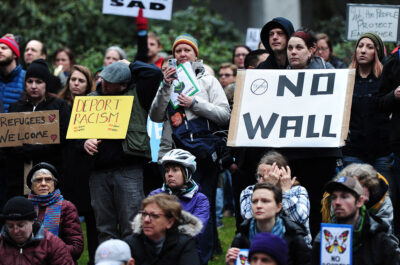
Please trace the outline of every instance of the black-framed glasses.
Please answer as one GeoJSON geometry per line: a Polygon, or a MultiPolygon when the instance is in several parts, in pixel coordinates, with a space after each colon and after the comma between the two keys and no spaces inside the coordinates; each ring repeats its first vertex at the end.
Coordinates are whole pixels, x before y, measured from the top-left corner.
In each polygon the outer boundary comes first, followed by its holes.
{"type": "Polygon", "coordinates": [[[160,218],[161,216],[165,216],[165,214],[161,213],[150,213],[143,211],[138,212],[142,214],[141,218],[142,216],[142,219],[144,219],[148,216],[151,220],[155,220],[160,218]]]}

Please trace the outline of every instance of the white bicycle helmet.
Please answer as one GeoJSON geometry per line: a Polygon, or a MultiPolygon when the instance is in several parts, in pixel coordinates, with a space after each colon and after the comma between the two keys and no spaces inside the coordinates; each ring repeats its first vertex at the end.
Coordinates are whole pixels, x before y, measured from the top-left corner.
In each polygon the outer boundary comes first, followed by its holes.
{"type": "Polygon", "coordinates": [[[196,171],[196,163],[195,161],[196,157],[189,152],[185,150],[179,149],[173,149],[165,154],[159,161],[160,165],[161,164],[164,168],[166,164],[171,163],[175,163],[181,165],[186,168],[190,170],[192,174],[196,171]]]}

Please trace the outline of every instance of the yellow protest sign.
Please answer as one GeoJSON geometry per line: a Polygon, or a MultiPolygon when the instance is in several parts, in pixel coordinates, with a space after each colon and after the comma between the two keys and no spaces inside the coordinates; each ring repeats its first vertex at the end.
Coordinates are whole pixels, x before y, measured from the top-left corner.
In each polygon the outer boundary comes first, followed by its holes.
{"type": "Polygon", "coordinates": [[[72,111],[66,139],[88,139],[92,138],[99,139],[124,139],[126,136],[134,98],[133,96],[84,96],[75,98],[72,111]]]}

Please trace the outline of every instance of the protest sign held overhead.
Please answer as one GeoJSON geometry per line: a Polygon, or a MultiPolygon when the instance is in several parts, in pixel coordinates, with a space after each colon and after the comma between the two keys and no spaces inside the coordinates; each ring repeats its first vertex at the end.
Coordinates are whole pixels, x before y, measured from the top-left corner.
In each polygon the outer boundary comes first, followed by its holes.
{"type": "Polygon", "coordinates": [[[336,147],[344,145],[344,140],[347,136],[349,124],[352,95],[354,85],[355,69],[342,69],[322,70],[252,70],[238,71],[232,115],[230,122],[228,141],[228,146],[291,147],[336,147]]]}
{"type": "Polygon", "coordinates": [[[134,96],[85,96],[75,98],[68,129],[67,135],[66,139],[88,139],[92,138],[99,139],[123,139],[126,137],[134,96]]]}
{"type": "Polygon", "coordinates": [[[347,40],[357,40],[363,33],[372,32],[377,34],[386,42],[396,42],[399,38],[399,16],[400,6],[382,5],[354,4],[347,4],[347,40]]]}
{"type": "Polygon", "coordinates": [[[147,18],[157,19],[164,20],[171,20],[173,0],[143,0],[139,1],[129,0],[103,0],[103,14],[109,14],[123,16],[128,16],[137,17],[139,9],[142,8],[143,10],[143,16],[147,18]]]}
{"type": "Polygon", "coordinates": [[[26,112],[10,113],[4,113],[0,114],[0,147],[22,146],[24,144],[56,144],[60,143],[59,132],[59,110],[51,110],[49,111],[26,112]]]}

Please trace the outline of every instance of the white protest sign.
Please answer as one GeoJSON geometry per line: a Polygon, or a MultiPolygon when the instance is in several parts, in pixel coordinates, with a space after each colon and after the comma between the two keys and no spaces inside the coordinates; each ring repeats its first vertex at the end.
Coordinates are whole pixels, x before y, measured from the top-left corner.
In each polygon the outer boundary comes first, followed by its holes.
{"type": "Polygon", "coordinates": [[[196,78],[194,71],[192,69],[190,62],[186,62],[186,63],[178,65],[176,73],[177,73],[178,78],[172,82],[172,89],[170,99],[171,104],[175,109],[178,108],[179,104],[178,96],[182,93],[191,96],[195,94],[199,91],[199,85],[196,78]]]}
{"type": "Polygon", "coordinates": [[[390,42],[395,42],[398,40],[399,30],[398,26],[399,24],[399,10],[400,6],[382,5],[353,4],[352,4],[347,4],[347,40],[357,40],[363,33],[372,32],[377,34],[381,37],[383,41],[390,42]]]}
{"type": "Polygon", "coordinates": [[[255,50],[258,49],[258,45],[260,41],[260,35],[261,29],[259,28],[249,28],[247,29],[246,40],[246,46],[248,46],[251,50],[255,50]]]}
{"type": "Polygon", "coordinates": [[[336,147],[344,145],[344,140],[347,136],[349,124],[351,104],[354,83],[355,69],[319,69],[317,70],[239,70],[238,72],[234,97],[234,104],[230,123],[228,139],[228,146],[291,147],[336,147]]]}
{"type": "Polygon", "coordinates": [[[238,256],[236,260],[235,265],[250,265],[249,261],[248,260],[248,256],[249,250],[247,249],[240,249],[239,254],[238,252],[238,256]]]}
{"type": "Polygon", "coordinates": [[[139,1],[129,0],[103,0],[103,14],[109,14],[123,16],[128,16],[137,17],[139,9],[143,8],[143,17],[163,20],[171,20],[173,0],[143,0],[139,1]]]}
{"type": "Polygon", "coordinates": [[[352,225],[330,224],[321,223],[321,229],[320,236],[321,234],[320,257],[321,257],[320,264],[323,265],[352,265],[352,251],[353,231],[352,225]]]}

